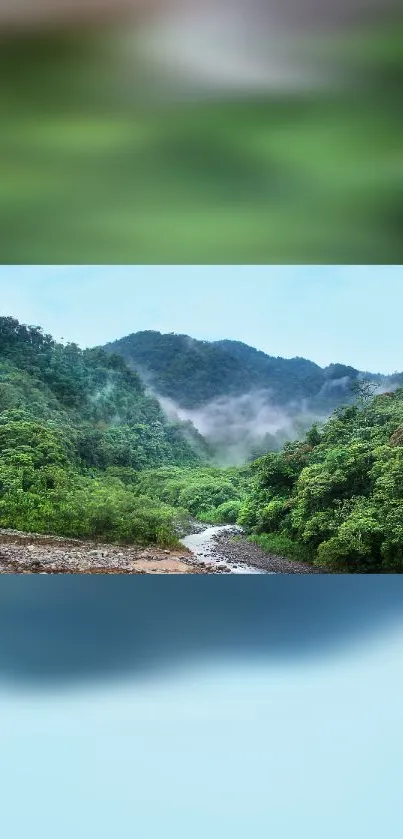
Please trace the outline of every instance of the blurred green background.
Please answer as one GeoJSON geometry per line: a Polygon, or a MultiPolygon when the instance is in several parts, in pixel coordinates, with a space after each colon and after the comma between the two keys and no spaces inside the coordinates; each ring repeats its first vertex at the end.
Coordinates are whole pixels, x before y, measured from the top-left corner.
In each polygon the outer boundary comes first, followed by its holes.
{"type": "Polygon", "coordinates": [[[403,76],[402,27],[388,27],[323,41],[319,47],[330,56],[332,49],[347,73],[348,82],[318,91],[248,96],[187,97],[158,95],[142,62],[119,60],[111,48],[111,34],[3,38],[0,54],[1,83],[0,260],[4,263],[393,263],[402,262],[402,118],[401,95],[403,76]]]}

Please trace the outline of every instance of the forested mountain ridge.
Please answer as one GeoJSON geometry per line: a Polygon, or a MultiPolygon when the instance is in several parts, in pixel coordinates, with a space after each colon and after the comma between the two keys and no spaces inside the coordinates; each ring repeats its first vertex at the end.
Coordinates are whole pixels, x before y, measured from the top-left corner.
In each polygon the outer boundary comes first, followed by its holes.
{"type": "MultiPolygon", "coordinates": [[[[362,375],[356,368],[341,364],[333,364],[323,368],[311,361],[299,357],[288,359],[270,356],[241,342],[228,340],[209,342],[196,340],[185,335],[164,334],[154,331],[141,331],[105,345],[105,351],[121,354],[132,368],[137,370],[158,394],[173,400],[181,407],[190,409],[200,407],[217,398],[238,396],[255,391],[268,391],[276,405],[283,406],[308,400],[310,410],[329,412],[342,401],[351,401],[352,395],[350,385],[362,375]]],[[[369,374],[365,376],[387,384],[403,384],[403,373],[392,377],[369,374]]]]}
{"type": "MultiPolygon", "coordinates": [[[[149,467],[153,449],[157,465],[166,460],[176,463],[193,462],[198,459],[194,449],[198,446],[203,453],[203,439],[187,424],[173,424],[168,422],[156,398],[148,394],[139,375],[127,366],[121,356],[108,354],[100,348],[82,350],[75,343],[59,344],[37,327],[22,325],[12,318],[4,318],[0,319],[0,410],[23,410],[38,418],[59,419],[77,428],[77,424],[92,431],[94,437],[114,433],[117,439],[119,429],[130,427],[136,430],[139,450],[142,442],[147,450],[147,429],[154,431],[154,440],[145,456],[145,465],[149,467]],[[192,446],[186,441],[191,436],[192,446]]],[[[86,465],[108,465],[107,456],[82,447],[81,454],[86,465]]],[[[133,446],[132,465],[126,462],[122,465],[140,466],[142,457],[138,451],[138,464],[133,446]]]]}

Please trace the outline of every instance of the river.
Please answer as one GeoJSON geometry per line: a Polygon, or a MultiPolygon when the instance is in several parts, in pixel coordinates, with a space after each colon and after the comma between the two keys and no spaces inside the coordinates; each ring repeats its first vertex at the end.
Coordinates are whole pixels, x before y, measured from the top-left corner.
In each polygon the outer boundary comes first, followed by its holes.
{"type": "Polygon", "coordinates": [[[241,527],[233,525],[214,526],[206,527],[199,522],[194,522],[194,532],[181,539],[182,544],[191,551],[196,561],[200,563],[207,573],[211,570],[224,573],[245,574],[313,574],[328,573],[328,569],[316,567],[308,563],[270,554],[259,545],[249,540],[241,527]]]}
{"type": "Polygon", "coordinates": [[[224,525],[207,527],[204,531],[191,534],[182,539],[181,542],[200,562],[213,565],[218,565],[235,574],[255,574],[276,573],[249,565],[246,561],[230,561],[222,550],[223,543],[217,545],[217,537],[226,536],[225,543],[231,543],[232,537],[243,533],[242,529],[234,525],[224,525]]]}

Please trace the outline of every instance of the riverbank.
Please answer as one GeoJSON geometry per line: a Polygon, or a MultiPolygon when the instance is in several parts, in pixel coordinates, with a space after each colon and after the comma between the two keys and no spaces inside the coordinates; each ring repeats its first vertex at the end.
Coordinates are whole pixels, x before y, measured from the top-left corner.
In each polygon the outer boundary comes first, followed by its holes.
{"type": "Polygon", "coordinates": [[[197,533],[193,533],[182,539],[180,548],[168,550],[155,546],[142,547],[134,545],[124,546],[9,530],[0,530],[0,574],[209,574],[304,574],[321,573],[321,571],[299,562],[269,555],[257,545],[250,542],[238,527],[230,525],[206,528],[197,523],[197,533]]]}
{"type": "Polygon", "coordinates": [[[158,547],[122,546],[59,537],[25,533],[11,530],[0,530],[0,574],[156,574],[198,574],[205,573],[204,569],[193,562],[191,554],[183,548],[176,550],[164,550],[158,547]]]}
{"type": "Polygon", "coordinates": [[[234,564],[244,564],[262,573],[279,574],[310,574],[327,573],[323,570],[302,562],[272,555],[267,553],[258,545],[250,541],[236,530],[222,532],[215,535],[212,550],[213,555],[234,564]]]}
{"type": "Polygon", "coordinates": [[[182,544],[193,553],[198,563],[207,563],[208,569],[226,569],[227,573],[259,574],[311,574],[324,573],[321,569],[316,568],[304,563],[268,554],[260,546],[249,541],[240,528],[234,525],[224,525],[215,527],[208,527],[204,531],[191,534],[182,539],[182,544]]]}

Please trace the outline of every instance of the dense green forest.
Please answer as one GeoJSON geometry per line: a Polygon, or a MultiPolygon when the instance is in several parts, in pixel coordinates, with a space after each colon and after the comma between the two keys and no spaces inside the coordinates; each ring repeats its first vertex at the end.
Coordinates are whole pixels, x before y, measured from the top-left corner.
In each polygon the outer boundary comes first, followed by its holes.
{"type": "MultiPolygon", "coordinates": [[[[377,385],[355,375],[347,404],[339,404],[325,423],[315,423],[297,440],[286,442],[280,451],[271,451],[244,466],[222,468],[214,463],[209,446],[190,422],[169,422],[156,399],[149,394],[141,378],[120,355],[99,348],[83,350],[74,344],[60,345],[38,327],[22,325],[12,318],[0,317],[0,526],[30,531],[130,543],[174,545],[193,517],[213,524],[236,523],[269,552],[348,572],[390,572],[403,570],[403,388],[375,395],[377,385]]],[[[310,363],[297,358],[295,366],[310,371],[310,363]]],[[[340,368],[335,364],[324,374],[340,376],[340,368]]],[[[233,356],[250,353],[237,343],[233,356]]],[[[219,342],[220,354],[230,342],[219,342]]],[[[260,365],[266,357],[258,353],[260,365]]]]}
{"type": "MultiPolygon", "coordinates": [[[[138,369],[159,395],[171,398],[181,407],[188,408],[202,407],[206,402],[225,396],[232,397],[255,391],[269,391],[276,405],[287,406],[305,401],[305,410],[309,409],[329,413],[343,401],[348,402],[352,400],[351,386],[361,374],[353,367],[336,363],[324,368],[304,358],[287,359],[270,356],[241,342],[225,340],[213,342],[199,341],[185,335],[164,334],[154,331],[144,331],[127,336],[103,347],[106,351],[120,354],[134,369],[138,369]]],[[[403,385],[403,372],[389,378],[369,373],[365,376],[375,381],[384,380],[386,384],[394,383],[403,385]]]]}
{"type": "Polygon", "coordinates": [[[237,519],[265,549],[271,552],[304,559],[334,570],[357,572],[403,571],[403,389],[374,396],[368,387],[362,386],[354,405],[337,409],[321,430],[314,425],[302,441],[286,444],[280,453],[271,453],[255,462],[253,488],[237,519]]]}
{"type": "Polygon", "coordinates": [[[12,318],[2,317],[0,323],[0,526],[75,536],[101,536],[106,539],[175,542],[174,522],[177,512],[170,507],[136,491],[136,477],[141,470],[162,465],[181,466],[195,465],[208,455],[204,441],[189,424],[168,423],[157,401],[148,395],[138,375],[129,369],[121,357],[108,354],[99,349],[82,350],[74,344],[60,345],[38,327],[23,326],[12,318]]]}

